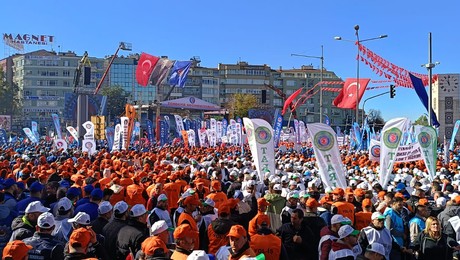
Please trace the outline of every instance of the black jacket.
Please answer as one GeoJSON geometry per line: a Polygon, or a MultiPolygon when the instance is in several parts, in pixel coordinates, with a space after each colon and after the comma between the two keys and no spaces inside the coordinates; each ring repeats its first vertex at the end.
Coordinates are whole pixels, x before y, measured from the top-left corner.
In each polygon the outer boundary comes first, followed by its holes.
{"type": "Polygon", "coordinates": [[[295,230],[294,226],[290,223],[286,223],[281,226],[277,231],[277,235],[281,238],[283,244],[286,249],[288,255],[293,259],[318,259],[318,256],[313,254],[312,253],[316,251],[317,252],[318,248],[313,246],[313,238],[314,236],[312,230],[304,223],[302,223],[300,230],[295,230]],[[293,242],[293,238],[296,234],[302,238],[302,243],[298,244],[293,242]]]}
{"type": "MultiPolygon", "coordinates": [[[[320,239],[320,232],[322,228],[326,226],[325,220],[314,213],[307,212],[304,217],[303,220],[304,224],[308,226],[310,228],[314,235],[312,241],[316,249],[317,247],[318,249],[320,239]]],[[[318,252],[318,250],[315,250],[315,251],[311,253],[317,258],[319,257],[318,252]]]]}
{"type": "Polygon", "coordinates": [[[98,216],[98,218],[93,221],[92,220],[91,227],[92,225],[92,230],[97,234],[102,234],[103,229],[106,224],[108,224],[108,220],[102,217],[98,216]]]}
{"type": "Polygon", "coordinates": [[[149,235],[149,231],[146,224],[141,223],[136,221],[130,220],[127,225],[121,228],[118,234],[117,241],[117,254],[116,259],[125,259],[128,254],[132,252],[135,255],[141,248],[141,244],[149,235]]]}
{"type": "Polygon", "coordinates": [[[424,232],[420,232],[414,244],[413,249],[419,252],[419,259],[433,259],[442,260],[453,259],[453,251],[451,247],[457,246],[458,244],[455,240],[443,233],[442,234],[440,239],[436,240],[430,237],[424,232]]]}
{"type": "Polygon", "coordinates": [[[12,231],[11,240],[9,241],[18,240],[22,240],[26,238],[32,237],[35,232],[35,226],[33,226],[29,223],[24,222],[25,218],[25,216],[17,216],[13,221],[11,225],[12,231]]]}
{"type": "Polygon", "coordinates": [[[111,260],[116,258],[117,245],[117,242],[118,234],[121,229],[122,228],[127,225],[127,221],[115,218],[105,225],[102,231],[102,234],[105,238],[104,246],[111,260]]]}
{"type": "Polygon", "coordinates": [[[52,235],[35,232],[32,237],[27,238],[23,240],[24,243],[33,247],[29,252],[29,259],[35,259],[56,260],[61,260],[64,256],[64,245],[58,241],[54,239],[52,235]]]}

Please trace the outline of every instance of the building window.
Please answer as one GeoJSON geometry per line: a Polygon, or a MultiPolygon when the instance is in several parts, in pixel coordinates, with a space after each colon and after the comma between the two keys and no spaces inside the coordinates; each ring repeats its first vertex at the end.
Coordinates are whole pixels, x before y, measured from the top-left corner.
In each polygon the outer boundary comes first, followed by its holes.
{"type": "Polygon", "coordinates": [[[445,109],[448,110],[452,110],[453,108],[453,97],[445,97],[445,109]]]}
{"type": "Polygon", "coordinates": [[[68,70],[64,70],[63,72],[63,76],[66,77],[70,76],[70,71],[68,70]]]}
{"type": "Polygon", "coordinates": [[[453,112],[445,112],[445,124],[453,124],[453,112]]]}

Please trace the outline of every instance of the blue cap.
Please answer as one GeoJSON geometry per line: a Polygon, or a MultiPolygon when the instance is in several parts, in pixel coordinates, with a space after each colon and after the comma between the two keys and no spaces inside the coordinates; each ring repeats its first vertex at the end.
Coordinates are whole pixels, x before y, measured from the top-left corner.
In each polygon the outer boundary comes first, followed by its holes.
{"type": "Polygon", "coordinates": [[[93,186],[89,184],[85,186],[84,187],[84,192],[87,194],[92,194],[90,193],[94,190],[94,186],[93,186]]]}
{"type": "Polygon", "coordinates": [[[33,183],[32,183],[30,187],[29,188],[30,192],[38,192],[43,190],[44,188],[44,186],[37,181],[33,183]]]}
{"type": "Polygon", "coordinates": [[[103,191],[99,188],[94,189],[91,193],[91,197],[97,199],[102,199],[103,197],[103,191]]]}
{"type": "Polygon", "coordinates": [[[9,178],[7,179],[3,182],[3,186],[6,190],[7,189],[14,185],[15,184],[17,183],[11,178],[9,178]]]}
{"type": "Polygon", "coordinates": [[[81,192],[81,190],[79,188],[75,187],[70,187],[68,190],[66,195],[69,196],[69,195],[75,197],[79,196],[81,192]]]}
{"type": "Polygon", "coordinates": [[[70,186],[71,186],[69,181],[64,179],[65,180],[61,180],[60,183],[59,181],[60,187],[70,188],[70,186]]]}
{"type": "Polygon", "coordinates": [[[24,190],[25,188],[25,186],[23,182],[17,182],[16,184],[19,189],[24,190]]]}
{"type": "Polygon", "coordinates": [[[244,195],[243,194],[240,190],[236,190],[233,197],[242,200],[244,199],[244,195]]]}
{"type": "Polygon", "coordinates": [[[405,184],[403,183],[399,183],[395,188],[396,191],[398,192],[406,188],[405,184]]]}

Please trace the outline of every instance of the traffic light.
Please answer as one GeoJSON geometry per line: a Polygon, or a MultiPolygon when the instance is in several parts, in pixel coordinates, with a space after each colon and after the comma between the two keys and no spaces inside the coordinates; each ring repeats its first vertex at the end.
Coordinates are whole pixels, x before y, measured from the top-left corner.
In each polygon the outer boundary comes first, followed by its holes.
{"type": "Polygon", "coordinates": [[[390,98],[394,98],[396,94],[395,85],[390,85],[390,98]]]}

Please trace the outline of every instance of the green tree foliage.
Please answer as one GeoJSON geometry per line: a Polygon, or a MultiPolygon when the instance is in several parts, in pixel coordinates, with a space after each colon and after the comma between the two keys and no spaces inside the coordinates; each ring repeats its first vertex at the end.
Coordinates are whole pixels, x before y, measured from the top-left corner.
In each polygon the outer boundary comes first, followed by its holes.
{"type": "Polygon", "coordinates": [[[255,108],[259,106],[258,100],[257,99],[255,95],[249,94],[238,93],[233,95],[232,96],[231,100],[228,104],[228,108],[230,112],[230,118],[241,117],[247,117],[249,109],[255,108]]]}
{"type": "Polygon", "coordinates": [[[128,99],[129,95],[124,89],[119,86],[112,86],[110,87],[106,87],[102,89],[100,93],[105,96],[107,96],[107,104],[106,108],[107,114],[111,117],[116,117],[121,116],[124,114],[125,110],[125,106],[127,102],[127,97],[128,99]]]}
{"type": "Polygon", "coordinates": [[[0,101],[1,99],[0,106],[0,114],[5,115],[15,115],[18,113],[20,106],[18,86],[16,84],[10,85],[6,80],[5,73],[1,67],[0,68],[0,101]]]}
{"type": "Polygon", "coordinates": [[[370,127],[374,127],[375,132],[376,131],[380,131],[383,127],[385,123],[385,122],[381,114],[381,112],[380,110],[370,109],[368,115],[368,123],[370,127]]]}
{"type": "Polygon", "coordinates": [[[422,115],[417,119],[415,120],[414,125],[418,125],[427,126],[429,125],[427,116],[426,115],[422,115]]]}

